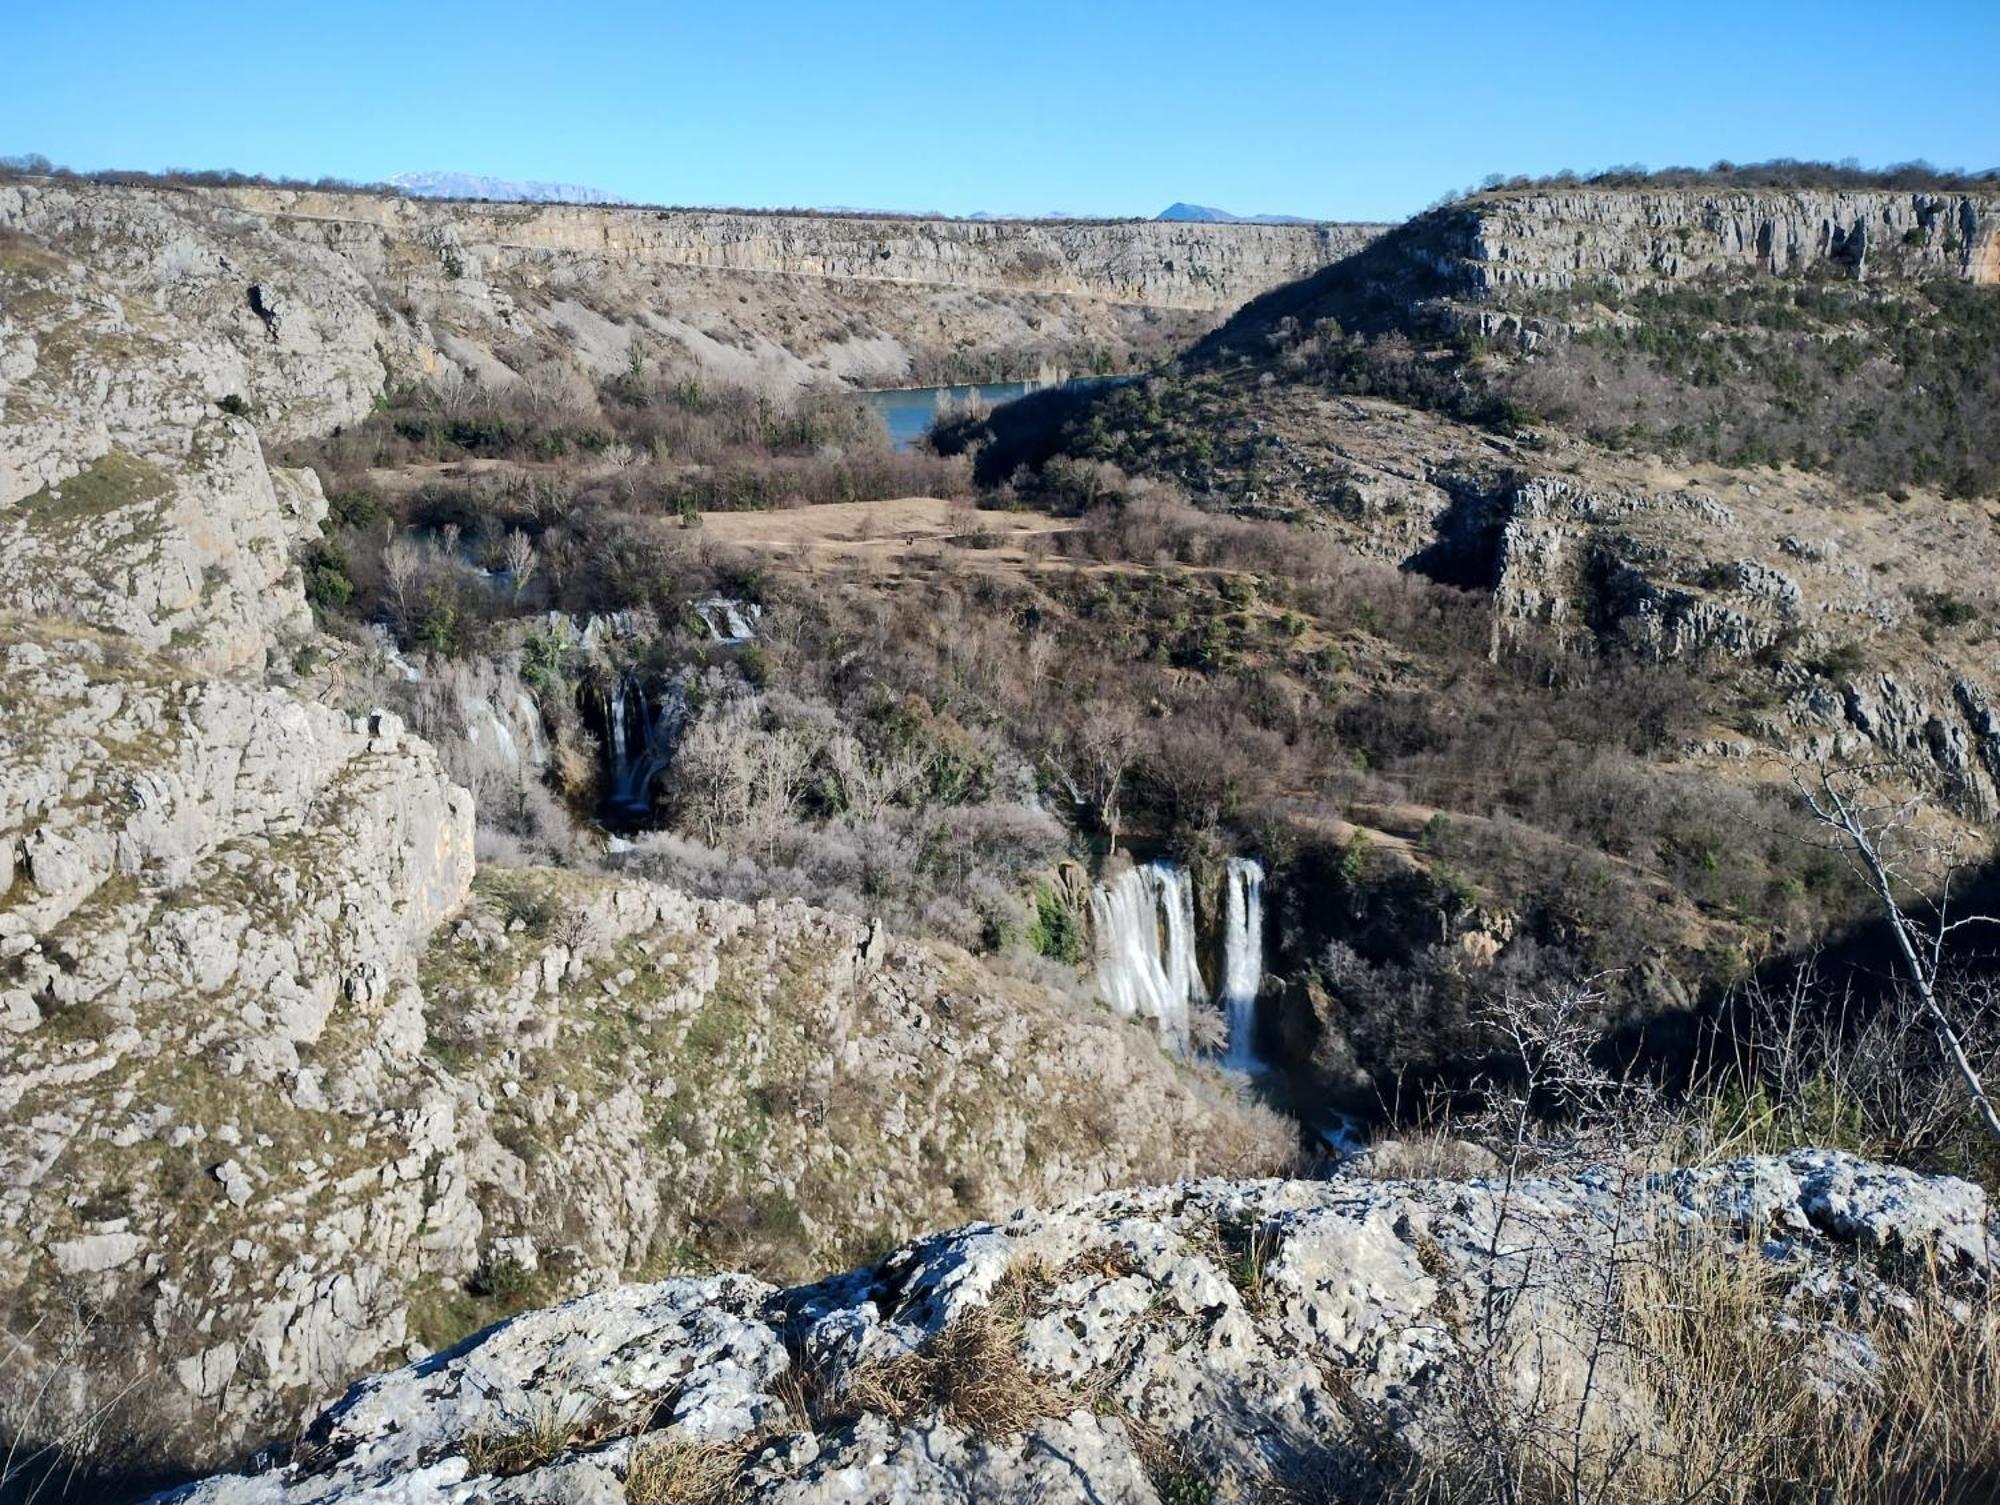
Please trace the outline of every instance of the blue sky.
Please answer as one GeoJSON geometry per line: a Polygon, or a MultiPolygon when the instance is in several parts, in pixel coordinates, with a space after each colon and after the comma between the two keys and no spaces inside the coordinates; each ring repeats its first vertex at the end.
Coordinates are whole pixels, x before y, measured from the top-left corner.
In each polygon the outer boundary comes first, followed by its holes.
{"type": "Polygon", "coordinates": [[[1241,0],[1228,4],[1089,0],[641,3],[637,0],[221,5],[16,0],[0,32],[0,153],[37,151],[75,167],[230,167],[247,172],[374,179],[425,168],[580,182],[656,203],[1152,214],[1173,200],[1337,218],[1397,218],[1488,174],[1791,156],[1984,168],[2000,164],[2000,4],[1987,0],[1762,5],[1689,0],[1675,6],[1241,0]]]}

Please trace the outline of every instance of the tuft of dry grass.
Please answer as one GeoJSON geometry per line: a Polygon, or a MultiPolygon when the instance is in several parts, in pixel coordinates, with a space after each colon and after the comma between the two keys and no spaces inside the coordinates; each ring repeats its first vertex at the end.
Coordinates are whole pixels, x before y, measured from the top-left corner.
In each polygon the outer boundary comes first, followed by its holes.
{"type": "Polygon", "coordinates": [[[1876,1322],[1869,1334],[1882,1361],[1879,1377],[1862,1404],[1825,1403],[1813,1414],[1807,1457],[1823,1498],[1845,1505],[1968,1505],[2000,1499],[2000,1302],[1989,1290],[1972,1299],[1964,1321],[1952,1315],[1949,1297],[1936,1291],[1920,1294],[1915,1310],[1906,1316],[1891,1314],[1876,1322]]]}
{"type": "Polygon", "coordinates": [[[502,1431],[476,1433],[464,1439],[463,1450],[470,1476],[512,1477],[540,1468],[572,1449],[600,1440],[603,1432],[596,1423],[597,1399],[577,1391],[536,1402],[522,1426],[502,1431]]]}
{"type": "Polygon", "coordinates": [[[1120,1408],[1116,1413],[1130,1441],[1136,1459],[1162,1505],[1209,1505],[1216,1497],[1216,1477],[1185,1438],[1164,1433],[1120,1408]]]}
{"type": "Polygon", "coordinates": [[[1031,1267],[1009,1270],[986,1304],[962,1314],[920,1350],[859,1366],[842,1389],[840,1401],[843,1410],[877,1412],[903,1425],[933,1410],[977,1438],[1018,1436],[1043,1419],[1066,1415],[1088,1401],[1027,1366],[1022,1355],[1023,1330],[1045,1273],[1031,1267]]]}
{"type": "Polygon", "coordinates": [[[725,1505],[737,1496],[736,1486],[753,1445],[749,1440],[707,1442],[666,1438],[635,1441],[625,1476],[626,1505],[725,1505]]]}
{"type": "Polygon", "coordinates": [[[1753,1247],[1723,1248],[1660,1238],[1625,1260],[1609,1308],[1568,1337],[1585,1377],[1580,1385],[1536,1379],[1529,1405],[1519,1388],[1522,1341],[1470,1358],[1448,1436],[1406,1471],[1388,1499],[1454,1505],[1750,1505],[1801,1500],[1823,1505],[1970,1505],[2000,1498],[2000,1303],[1992,1292],[1954,1293],[1933,1275],[1916,1280],[1911,1300],[1862,1318],[1789,1298],[1787,1278],[1753,1247]]]}

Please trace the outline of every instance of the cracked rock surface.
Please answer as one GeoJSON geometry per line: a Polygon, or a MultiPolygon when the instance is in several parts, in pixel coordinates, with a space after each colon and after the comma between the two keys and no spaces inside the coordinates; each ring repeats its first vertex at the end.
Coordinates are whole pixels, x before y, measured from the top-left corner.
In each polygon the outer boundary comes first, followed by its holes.
{"type": "MultiPolygon", "coordinates": [[[[1839,1355],[1844,1325],[1897,1294],[1880,1270],[1907,1256],[1968,1281],[1991,1277],[1994,1225],[1978,1188],[1815,1150],[1627,1178],[1605,1172],[1527,1181],[1199,1181],[1101,1196],[917,1241],[871,1268],[782,1292],[736,1276],[617,1289],[512,1321],[437,1359],[361,1383],[261,1472],[211,1479],[174,1497],[194,1505],[296,1505],[334,1501],[617,1500],[651,1453],[683,1461],[724,1450],[738,1471],[730,1498],[770,1502],[1159,1499],[1145,1459],[1151,1437],[1184,1438],[1184,1463],[1215,1484],[1215,1499],[1257,1499],[1301,1477],[1353,1477],[1386,1434],[1420,1450],[1433,1435],[1493,1292],[1527,1289],[1505,1319],[1521,1380],[1555,1391],[1579,1385],[1580,1349],[1561,1342],[1604,1260],[1663,1237],[1757,1263],[1827,1354],[1839,1355]],[[969,1413],[949,1374],[954,1364],[1007,1375],[1040,1399],[1011,1429],[969,1413]],[[929,1392],[886,1406],[880,1375],[930,1358],[945,1368],[929,1392]]],[[[1641,1381],[1612,1363],[1596,1383],[1629,1400],[1641,1381]]]]}

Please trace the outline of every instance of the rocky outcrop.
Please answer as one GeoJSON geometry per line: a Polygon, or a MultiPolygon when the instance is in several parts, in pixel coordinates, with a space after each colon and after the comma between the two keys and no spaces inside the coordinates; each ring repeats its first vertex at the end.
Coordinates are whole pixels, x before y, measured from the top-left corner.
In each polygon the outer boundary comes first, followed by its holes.
{"type": "Polygon", "coordinates": [[[1784,710],[1765,719],[1763,734],[1801,760],[1893,761],[1974,817],[2000,811],[2000,744],[1983,679],[1983,632],[1946,633],[1920,619],[1924,590],[1911,578],[1921,567],[1897,570],[1898,589],[1884,589],[1879,567],[1862,570],[1831,538],[1814,545],[1781,531],[1783,511],[1766,504],[1754,484],[1734,506],[1704,491],[1602,492],[1559,477],[1536,477],[1495,488],[1441,515],[1445,531],[1462,550],[1489,544],[1495,606],[1504,615],[1656,662],[1767,663],[1783,688],[1784,710]]]}
{"type": "Polygon", "coordinates": [[[1377,225],[1197,225],[1151,221],[986,221],[595,206],[431,202],[366,195],[237,188],[213,191],[217,197],[308,239],[320,235],[382,268],[413,247],[428,247],[467,278],[568,258],[644,271],[690,268],[847,281],[930,284],[977,292],[1029,291],[1223,312],[1268,288],[1304,275],[1362,246],[1386,227],[1377,225]]]}
{"type": "Polygon", "coordinates": [[[294,560],[298,543],[314,534],[326,507],[312,474],[266,468],[256,433],[242,415],[241,393],[259,388],[252,371],[287,371],[290,383],[320,379],[310,362],[297,371],[276,356],[249,363],[224,329],[189,321],[181,302],[147,298],[114,273],[34,244],[0,239],[0,393],[7,421],[0,428],[0,567],[13,613],[86,623],[205,671],[262,667],[274,641],[297,640],[311,629],[294,560]]]}
{"type": "Polygon", "coordinates": [[[1639,1461],[1656,1450],[1662,1359],[1604,1303],[1630,1280],[1672,1303],[1704,1288],[1675,1271],[1714,1269],[1768,1292],[1771,1316],[1795,1333],[1801,1387],[1869,1384],[1882,1317],[1904,1309],[1923,1264],[1962,1289],[1983,1290],[1992,1273],[1992,1224],[1979,1189],[1817,1151],[1697,1170],[1520,1181],[1199,1182],[1107,1196],[922,1240],[853,1275],[783,1292],[735,1275],[612,1290],[496,1328],[451,1354],[361,1383],[256,1474],[208,1480],[176,1498],[205,1505],[283,1505],[388,1498],[412,1502],[725,1498],[777,1502],[1185,1498],[1192,1479],[1215,1501],[1340,1497],[1424,1455],[1443,1463],[1478,1434],[1481,1403],[1561,1439],[1579,1411],[1639,1461]]]}
{"type": "MultiPolygon", "coordinates": [[[[865,924],[788,906],[698,903],[670,889],[544,873],[497,874],[414,965],[409,940],[464,871],[458,847],[404,838],[395,852],[437,850],[449,868],[419,875],[387,866],[391,812],[331,797],[352,836],[307,827],[281,843],[236,840],[164,894],[128,886],[78,906],[27,955],[41,988],[17,1013],[0,1089],[11,1122],[33,1130],[0,1143],[0,1263],[20,1293],[12,1342],[26,1373],[46,1365],[91,1405],[118,1392],[120,1422],[167,1457],[186,1457],[190,1433],[227,1448],[334,1391],[364,1365],[455,1337],[494,1292],[564,1294],[651,1269],[699,1267],[709,1250],[782,1271],[930,1223],[1081,1189],[1282,1158],[1289,1138],[1274,1119],[1239,1113],[1224,1094],[1179,1080],[1144,1031],[984,977],[970,960],[888,940],[865,924]],[[389,913],[360,875],[412,897],[404,931],[367,955],[334,918],[389,913]],[[64,1317],[75,1299],[121,1318],[123,1358],[114,1369],[64,1317]],[[128,1392],[134,1363],[161,1382],[128,1392]]],[[[385,759],[428,755],[378,726],[351,778],[387,793],[385,759]]],[[[81,843],[26,842],[32,884],[81,843]]]]}
{"type": "Polygon", "coordinates": [[[1719,273],[1758,271],[1786,275],[1831,265],[1851,275],[1896,277],[1953,276],[1979,283],[2000,282],[2000,193],[1787,190],[1581,189],[1485,195],[1440,212],[1435,236],[1444,268],[1477,296],[1569,287],[1598,278],[1628,291],[1651,282],[1683,281],[1719,273]]]}

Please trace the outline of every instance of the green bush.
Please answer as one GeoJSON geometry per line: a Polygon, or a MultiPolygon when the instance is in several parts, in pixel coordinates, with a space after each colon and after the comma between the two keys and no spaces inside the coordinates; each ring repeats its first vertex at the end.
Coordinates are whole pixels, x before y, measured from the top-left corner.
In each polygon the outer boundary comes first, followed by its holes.
{"type": "Polygon", "coordinates": [[[1083,952],[1083,936],[1078,918],[1052,886],[1045,882],[1036,884],[1034,892],[1034,914],[1028,928],[1027,939],[1037,954],[1071,965],[1081,963],[1083,952]]]}

